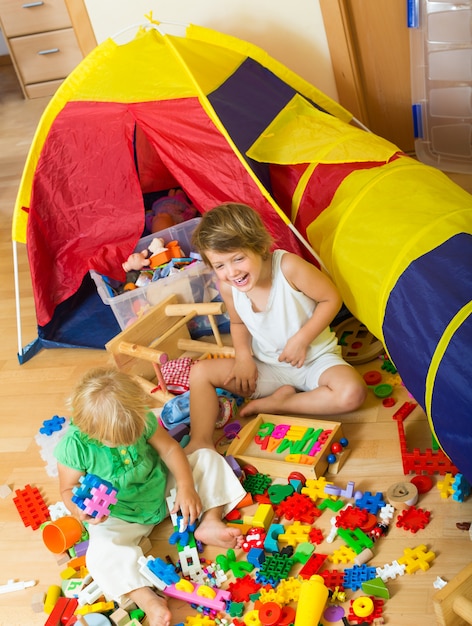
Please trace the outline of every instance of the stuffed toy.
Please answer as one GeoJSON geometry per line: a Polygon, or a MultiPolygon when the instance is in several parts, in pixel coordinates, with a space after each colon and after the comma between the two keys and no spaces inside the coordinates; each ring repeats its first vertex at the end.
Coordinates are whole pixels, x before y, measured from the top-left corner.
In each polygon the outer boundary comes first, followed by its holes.
{"type": "Polygon", "coordinates": [[[153,203],[151,210],[146,215],[145,221],[146,229],[151,233],[155,233],[175,225],[193,218],[197,216],[198,212],[191,204],[186,195],[182,189],[171,189],[167,196],[160,198],[153,203]]]}

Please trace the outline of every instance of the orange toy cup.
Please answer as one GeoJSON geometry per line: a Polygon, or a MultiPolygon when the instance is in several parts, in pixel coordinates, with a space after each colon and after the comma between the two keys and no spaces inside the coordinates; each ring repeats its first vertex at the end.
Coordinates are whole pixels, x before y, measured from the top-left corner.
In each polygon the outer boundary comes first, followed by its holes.
{"type": "Polygon", "coordinates": [[[64,552],[70,548],[81,539],[83,531],[82,524],[75,518],[71,516],[65,516],[47,524],[43,527],[42,536],[45,546],[52,552],[58,554],[64,552]]]}

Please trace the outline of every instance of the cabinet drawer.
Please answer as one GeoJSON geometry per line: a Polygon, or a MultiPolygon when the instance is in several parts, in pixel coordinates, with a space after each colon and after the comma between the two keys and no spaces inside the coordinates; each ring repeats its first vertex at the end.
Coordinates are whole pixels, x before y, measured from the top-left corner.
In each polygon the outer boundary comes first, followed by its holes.
{"type": "Polygon", "coordinates": [[[63,0],[0,0],[0,12],[4,33],[8,38],[42,32],[52,30],[68,28],[72,26],[68,11],[63,0]]]}
{"type": "Polygon", "coordinates": [[[70,28],[49,33],[45,33],[10,39],[10,43],[23,83],[35,83],[63,78],[69,74],[80,62],[83,58],[76,39],[74,31],[70,28]]]}

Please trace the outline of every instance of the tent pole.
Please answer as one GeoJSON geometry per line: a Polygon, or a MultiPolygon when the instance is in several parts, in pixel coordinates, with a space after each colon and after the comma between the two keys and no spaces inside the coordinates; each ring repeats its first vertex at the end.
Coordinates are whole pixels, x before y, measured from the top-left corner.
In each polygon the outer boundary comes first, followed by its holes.
{"type": "Polygon", "coordinates": [[[18,350],[18,354],[23,356],[22,330],[21,323],[20,293],[19,286],[18,257],[17,250],[17,242],[13,239],[13,255],[14,275],[15,297],[16,316],[17,326],[18,350]]]}
{"type": "Polygon", "coordinates": [[[307,240],[301,234],[292,222],[285,222],[289,227],[294,234],[304,246],[313,256],[317,261],[322,269],[329,275],[329,272],[321,258],[316,252],[307,240]]]}

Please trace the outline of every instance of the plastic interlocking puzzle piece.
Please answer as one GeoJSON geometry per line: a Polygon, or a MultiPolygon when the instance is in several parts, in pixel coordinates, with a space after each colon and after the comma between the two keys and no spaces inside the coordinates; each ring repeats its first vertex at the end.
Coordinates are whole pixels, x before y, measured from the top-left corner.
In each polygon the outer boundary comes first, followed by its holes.
{"type": "MultiPolygon", "coordinates": [[[[314,501],[320,498],[326,498],[327,492],[325,492],[325,488],[329,485],[333,485],[333,483],[326,480],[325,476],[321,476],[316,479],[307,479],[304,487],[302,488],[301,493],[307,495],[314,501]]],[[[337,495],[329,494],[329,498],[336,499],[337,495]]]]}
{"type": "Polygon", "coordinates": [[[279,583],[279,581],[287,577],[293,565],[294,561],[285,554],[274,554],[267,557],[264,563],[260,569],[256,574],[256,580],[261,583],[275,585],[279,583]]]}
{"type": "Polygon", "coordinates": [[[336,570],[323,570],[320,574],[324,581],[324,583],[329,589],[334,590],[337,586],[340,590],[344,590],[344,572],[336,570]]]}
{"type": "Polygon", "coordinates": [[[315,518],[321,516],[321,511],[317,508],[313,502],[308,496],[301,494],[295,492],[279,505],[276,510],[276,514],[280,517],[284,516],[287,520],[295,520],[309,524],[313,524],[315,518]]]}
{"type": "Polygon", "coordinates": [[[216,563],[226,572],[230,569],[236,578],[241,578],[254,569],[254,566],[246,561],[237,561],[236,556],[234,550],[229,549],[225,555],[218,555],[216,558],[216,563]]]}
{"type": "Polygon", "coordinates": [[[22,489],[15,490],[16,496],[12,499],[25,526],[26,527],[30,526],[34,530],[38,529],[42,524],[50,519],[50,515],[49,510],[38,489],[28,484],[22,489]]]}
{"type": "Polygon", "coordinates": [[[117,501],[117,491],[111,483],[93,474],[89,473],[79,478],[80,485],[74,487],[73,492],[72,501],[86,513],[92,517],[102,517],[110,514],[110,509],[117,501]]]}
{"type": "Polygon", "coordinates": [[[350,505],[342,510],[336,517],[336,524],[339,528],[350,529],[354,530],[355,528],[362,527],[367,521],[369,514],[367,510],[362,508],[354,507],[350,505]]]}
{"type": "Polygon", "coordinates": [[[351,568],[346,568],[344,571],[344,587],[355,591],[361,588],[362,583],[377,577],[376,568],[368,566],[364,564],[359,566],[355,565],[351,568]]]}
{"type": "Polygon", "coordinates": [[[355,560],[356,555],[355,551],[351,548],[347,546],[341,546],[337,549],[332,552],[328,557],[330,561],[336,564],[345,563],[351,563],[355,560]]]}
{"type": "Polygon", "coordinates": [[[429,522],[431,513],[430,512],[414,506],[410,506],[409,508],[401,512],[397,517],[396,526],[415,533],[420,529],[424,529],[429,522]]]}
{"type": "Polygon", "coordinates": [[[376,570],[377,576],[381,578],[385,582],[390,579],[394,579],[398,576],[402,576],[405,574],[405,570],[406,566],[403,564],[399,564],[398,560],[394,560],[391,564],[386,564],[381,567],[377,567],[376,570]]]}
{"type": "Polygon", "coordinates": [[[318,528],[312,527],[309,534],[309,538],[310,542],[315,543],[313,544],[320,545],[323,541],[324,539],[322,531],[318,528]]]}
{"type": "Polygon", "coordinates": [[[437,486],[440,492],[441,498],[446,499],[454,494],[454,490],[453,485],[455,479],[452,474],[448,472],[444,476],[442,481],[438,481],[437,486]]]}
{"type": "Polygon", "coordinates": [[[434,552],[428,550],[424,543],[412,549],[408,548],[404,549],[404,556],[398,559],[398,563],[401,565],[405,565],[405,569],[406,573],[410,574],[414,573],[420,569],[424,571],[427,571],[434,560],[436,556],[434,552]]]}
{"type": "Polygon", "coordinates": [[[311,525],[302,525],[299,521],[295,521],[292,525],[287,525],[285,528],[285,532],[278,536],[278,541],[296,547],[300,543],[305,543],[309,538],[309,534],[311,530],[311,525]]]}
{"type": "Polygon", "coordinates": [[[471,494],[472,488],[471,484],[467,480],[460,472],[455,477],[453,485],[454,493],[452,497],[454,501],[462,502],[471,494]]]}
{"type": "Polygon", "coordinates": [[[153,559],[149,559],[147,562],[147,566],[153,573],[155,575],[168,585],[179,582],[179,577],[175,570],[174,566],[158,557],[153,559]]]}
{"type": "Polygon", "coordinates": [[[269,475],[263,474],[257,473],[259,474],[251,474],[247,475],[243,483],[243,486],[246,491],[254,495],[257,494],[264,494],[264,493],[272,483],[272,479],[269,475]]]}
{"type": "Polygon", "coordinates": [[[231,597],[234,602],[248,602],[251,594],[257,593],[263,585],[248,575],[246,575],[234,582],[229,583],[228,590],[231,594],[231,597]]]}
{"type": "Polygon", "coordinates": [[[55,432],[60,431],[66,421],[66,417],[60,417],[56,415],[51,418],[51,419],[43,421],[42,427],[40,427],[39,432],[48,436],[55,432]]]}
{"type": "Polygon", "coordinates": [[[368,536],[359,528],[354,529],[354,530],[342,528],[338,528],[338,534],[346,543],[346,544],[356,552],[356,554],[360,554],[365,548],[370,548],[374,545],[374,541],[368,536]]]}
{"type": "Polygon", "coordinates": [[[360,498],[356,499],[356,506],[362,509],[365,509],[371,513],[376,515],[381,508],[386,504],[383,498],[383,493],[377,492],[374,496],[370,491],[366,491],[360,498]]]}

